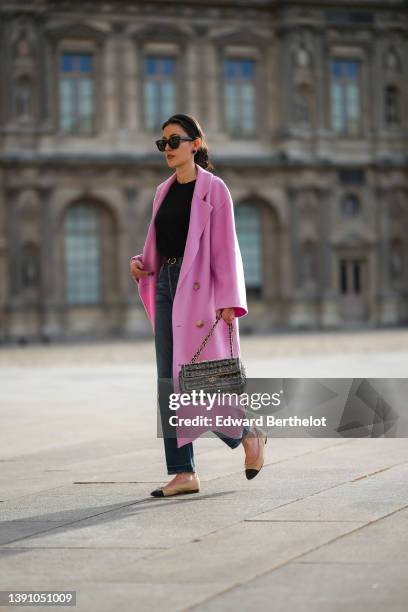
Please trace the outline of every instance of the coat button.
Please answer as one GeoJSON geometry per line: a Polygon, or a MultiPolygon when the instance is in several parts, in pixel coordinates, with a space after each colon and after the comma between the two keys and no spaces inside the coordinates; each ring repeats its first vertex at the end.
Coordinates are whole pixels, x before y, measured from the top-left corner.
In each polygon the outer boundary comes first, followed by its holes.
{"type": "Polygon", "coordinates": [[[196,290],[200,288],[200,284],[199,282],[195,282],[193,285],[194,290],[196,290]]]}
{"type": "Polygon", "coordinates": [[[203,320],[200,320],[196,321],[196,326],[199,327],[203,327],[204,325],[204,324],[203,320]]]}

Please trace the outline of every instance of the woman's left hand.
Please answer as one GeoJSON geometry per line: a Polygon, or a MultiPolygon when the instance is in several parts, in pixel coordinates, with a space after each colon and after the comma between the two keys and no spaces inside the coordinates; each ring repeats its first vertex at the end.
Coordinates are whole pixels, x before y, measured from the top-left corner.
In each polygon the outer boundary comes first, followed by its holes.
{"type": "Polygon", "coordinates": [[[218,309],[216,310],[216,314],[218,318],[219,313],[222,313],[222,317],[226,323],[233,323],[233,322],[235,318],[235,311],[234,307],[227,307],[229,308],[218,309]]]}

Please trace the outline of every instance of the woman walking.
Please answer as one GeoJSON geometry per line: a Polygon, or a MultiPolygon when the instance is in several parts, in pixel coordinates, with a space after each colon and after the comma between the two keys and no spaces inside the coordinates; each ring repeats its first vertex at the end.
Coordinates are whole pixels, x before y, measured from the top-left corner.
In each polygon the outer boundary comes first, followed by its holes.
{"type": "MultiPolygon", "coordinates": [[[[131,258],[130,265],[132,275],[138,286],[138,290],[154,332],[158,383],[158,401],[162,425],[165,454],[168,474],[175,477],[165,485],[151,492],[153,497],[164,497],[200,491],[200,483],[195,464],[192,440],[179,447],[169,420],[172,413],[169,408],[169,394],[173,392],[172,381],[176,381],[182,364],[189,362],[217,317],[222,316],[202,354],[204,359],[220,359],[228,356],[229,346],[228,323],[233,325],[233,340],[234,356],[240,355],[237,318],[247,315],[247,308],[242,260],[235,230],[232,198],[224,181],[212,173],[213,167],[209,159],[206,141],[198,121],[190,115],[176,113],[162,125],[162,138],[156,141],[157,148],[165,155],[167,165],[176,171],[157,188],[153,204],[153,212],[142,253],[131,258]]],[[[259,429],[243,427],[240,437],[231,437],[214,430],[215,434],[232,449],[242,445],[245,452],[245,472],[248,479],[255,477],[263,466],[266,438],[259,429]]]]}

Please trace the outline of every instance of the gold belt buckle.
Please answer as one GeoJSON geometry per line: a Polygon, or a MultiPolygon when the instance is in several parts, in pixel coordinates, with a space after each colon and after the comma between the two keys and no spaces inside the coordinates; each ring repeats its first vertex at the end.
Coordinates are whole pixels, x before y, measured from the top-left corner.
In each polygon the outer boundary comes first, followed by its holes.
{"type": "Polygon", "coordinates": [[[172,264],[176,263],[177,259],[176,257],[172,257],[167,259],[167,263],[172,264]]]}

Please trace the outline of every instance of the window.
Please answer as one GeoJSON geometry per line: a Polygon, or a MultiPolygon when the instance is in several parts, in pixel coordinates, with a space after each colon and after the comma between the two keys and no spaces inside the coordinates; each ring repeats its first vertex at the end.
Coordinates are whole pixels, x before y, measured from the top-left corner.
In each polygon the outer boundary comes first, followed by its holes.
{"type": "Polygon", "coordinates": [[[93,55],[90,53],[77,53],[65,52],[60,55],[59,75],[60,129],[67,134],[89,135],[93,133],[95,127],[94,98],[94,92],[93,55]]]}
{"type": "Polygon", "coordinates": [[[252,205],[243,204],[236,207],[235,220],[237,235],[242,255],[247,292],[257,295],[261,293],[262,280],[261,255],[261,228],[260,215],[258,209],[252,205]]]}
{"type": "Polygon", "coordinates": [[[255,64],[254,60],[248,59],[227,59],[224,62],[225,116],[226,129],[232,138],[250,137],[255,135],[255,64]]]}
{"type": "Polygon", "coordinates": [[[333,130],[338,134],[343,135],[354,136],[358,135],[360,124],[360,62],[357,60],[340,60],[336,59],[331,61],[331,117],[333,130]]]}
{"type": "Polygon", "coordinates": [[[365,182],[365,175],[363,170],[359,169],[339,169],[337,174],[339,181],[342,185],[363,185],[365,182]]]}
{"type": "Polygon", "coordinates": [[[353,194],[347,194],[343,199],[341,203],[341,212],[344,216],[349,217],[355,216],[359,214],[360,210],[360,202],[357,196],[353,194]]]}
{"type": "Polygon", "coordinates": [[[400,121],[399,104],[399,93],[397,87],[390,85],[385,88],[385,122],[388,127],[399,125],[400,121]]]}
{"type": "Polygon", "coordinates": [[[340,274],[339,278],[340,282],[340,292],[343,294],[359,294],[362,290],[362,262],[358,259],[350,259],[341,259],[339,263],[340,265],[340,274]]]}
{"type": "Polygon", "coordinates": [[[99,221],[96,207],[85,203],[72,205],[68,210],[64,224],[66,288],[66,299],[69,304],[99,303],[100,299],[101,286],[100,253],[100,240],[99,221]]]}
{"type": "Polygon", "coordinates": [[[326,20],[330,23],[335,24],[343,24],[347,23],[354,24],[368,24],[373,23],[374,19],[373,14],[364,12],[337,11],[336,11],[325,11],[326,20]]]}
{"type": "Polygon", "coordinates": [[[147,56],[144,62],[144,104],[145,126],[148,131],[155,131],[160,129],[161,125],[168,117],[176,112],[176,87],[175,76],[176,70],[175,59],[171,57],[147,56]]]}

